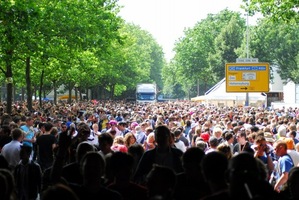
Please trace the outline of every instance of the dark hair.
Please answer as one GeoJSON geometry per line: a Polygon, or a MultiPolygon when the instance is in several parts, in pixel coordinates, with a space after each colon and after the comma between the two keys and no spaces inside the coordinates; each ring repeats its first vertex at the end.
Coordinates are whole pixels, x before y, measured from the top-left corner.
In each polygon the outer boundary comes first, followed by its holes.
{"type": "Polygon", "coordinates": [[[25,152],[29,157],[32,151],[32,147],[26,145],[22,145],[21,147],[21,151],[24,152],[25,152]]]}
{"type": "Polygon", "coordinates": [[[290,134],[291,135],[295,138],[297,134],[296,131],[291,131],[290,134]]]}
{"type": "Polygon", "coordinates": [[[45,131],[50,131],[53,126],[52,123],[51,123],[48,122],[44,124],[45,131]]]}
{"type": "Polygon", "coordinates": [[[57,184],[48,188],[42,193],[41,198],[43,200],[61,199],[74,200],[79,200],[79,199],[75,193],[67,186],[63,184],[57,184]]]}
{"type": "Polygon", "coordinates": [[[230,140],[233,136],[232,132],[231,131],[227,131],[224,135],[226,141],[230,140]]]}
{"type": "Polygon", "coordinates": [[[114,144],[113,143],[113,139],[112,136],[108,133],[103,133],[99,135],[98,138],[99,143],[104,143],[105,142],[110,145],[114,144]]]}
{"type": "Polygon", "coordinates": [[[15,140],[19,139],[22,135],[23,137],[23,132],[20,128],[16,128],[12,130],[12,134],[10,135],[12,135],[12,139],[15,140]]]}

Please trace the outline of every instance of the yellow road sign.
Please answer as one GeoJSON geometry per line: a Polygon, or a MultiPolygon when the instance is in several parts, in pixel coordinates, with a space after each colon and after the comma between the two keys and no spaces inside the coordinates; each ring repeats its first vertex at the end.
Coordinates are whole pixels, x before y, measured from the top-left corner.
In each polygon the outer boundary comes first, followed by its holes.
{"type": "Polygon", "coordinates": [[[270,77],[269,72],[269,63],[227,63],[226,66],[226,92],[269,92],[269,81],[270,77]]]}

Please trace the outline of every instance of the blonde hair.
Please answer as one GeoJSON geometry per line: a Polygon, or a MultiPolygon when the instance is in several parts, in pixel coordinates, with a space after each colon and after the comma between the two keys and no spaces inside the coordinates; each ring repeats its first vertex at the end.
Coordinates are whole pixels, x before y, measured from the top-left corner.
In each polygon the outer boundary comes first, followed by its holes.
{"type": "Polygon", "coordinates": [[[113,145],[116,144],[118,144],[123,145],[124,143],[124,138],[121,136],[116,136],[113,141],[113,145]]]}

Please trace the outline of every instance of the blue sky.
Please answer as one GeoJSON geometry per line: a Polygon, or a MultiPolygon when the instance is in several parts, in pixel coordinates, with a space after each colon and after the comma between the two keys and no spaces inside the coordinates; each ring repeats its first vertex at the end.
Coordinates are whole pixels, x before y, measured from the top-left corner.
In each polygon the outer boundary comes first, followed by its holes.
{"type": "MultiPolygon", "coordinates": [[[[181,37],[185,28],[193,27],[196,23],[202,19],[206,18],[209,13],[215,14],[224,9],[227,8],[234,11],[239,11],[246,18],[244,11],[240,7],[242,0],[119,0],[119,5],[125,6],[121,9],[120,16],[128,22],[131,22],[150,32],[156,40],[162,47],[165,54],[166,59],[169,60],[173,57],[174,53],[172,51],[175,41],[181,37]]],[[[253,19],[249,18],[249,24],[251,24],[253,19]]]]}

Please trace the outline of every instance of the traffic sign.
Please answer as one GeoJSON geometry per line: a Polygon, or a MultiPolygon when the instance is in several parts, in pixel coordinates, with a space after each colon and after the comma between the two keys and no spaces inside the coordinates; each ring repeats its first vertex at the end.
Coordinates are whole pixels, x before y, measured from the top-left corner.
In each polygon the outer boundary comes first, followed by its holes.
{"type": "Polygon", "coordinates": [[[226,92],[269,92],[269,81],[270,77],[269,72],[269,63],[227,63],[226,66],[226,92]]]}
{"type": "Polygon", "coordinates": [[[258,63],[258,58],[237,58],[236,61],[236,63],[258,63]]]}

